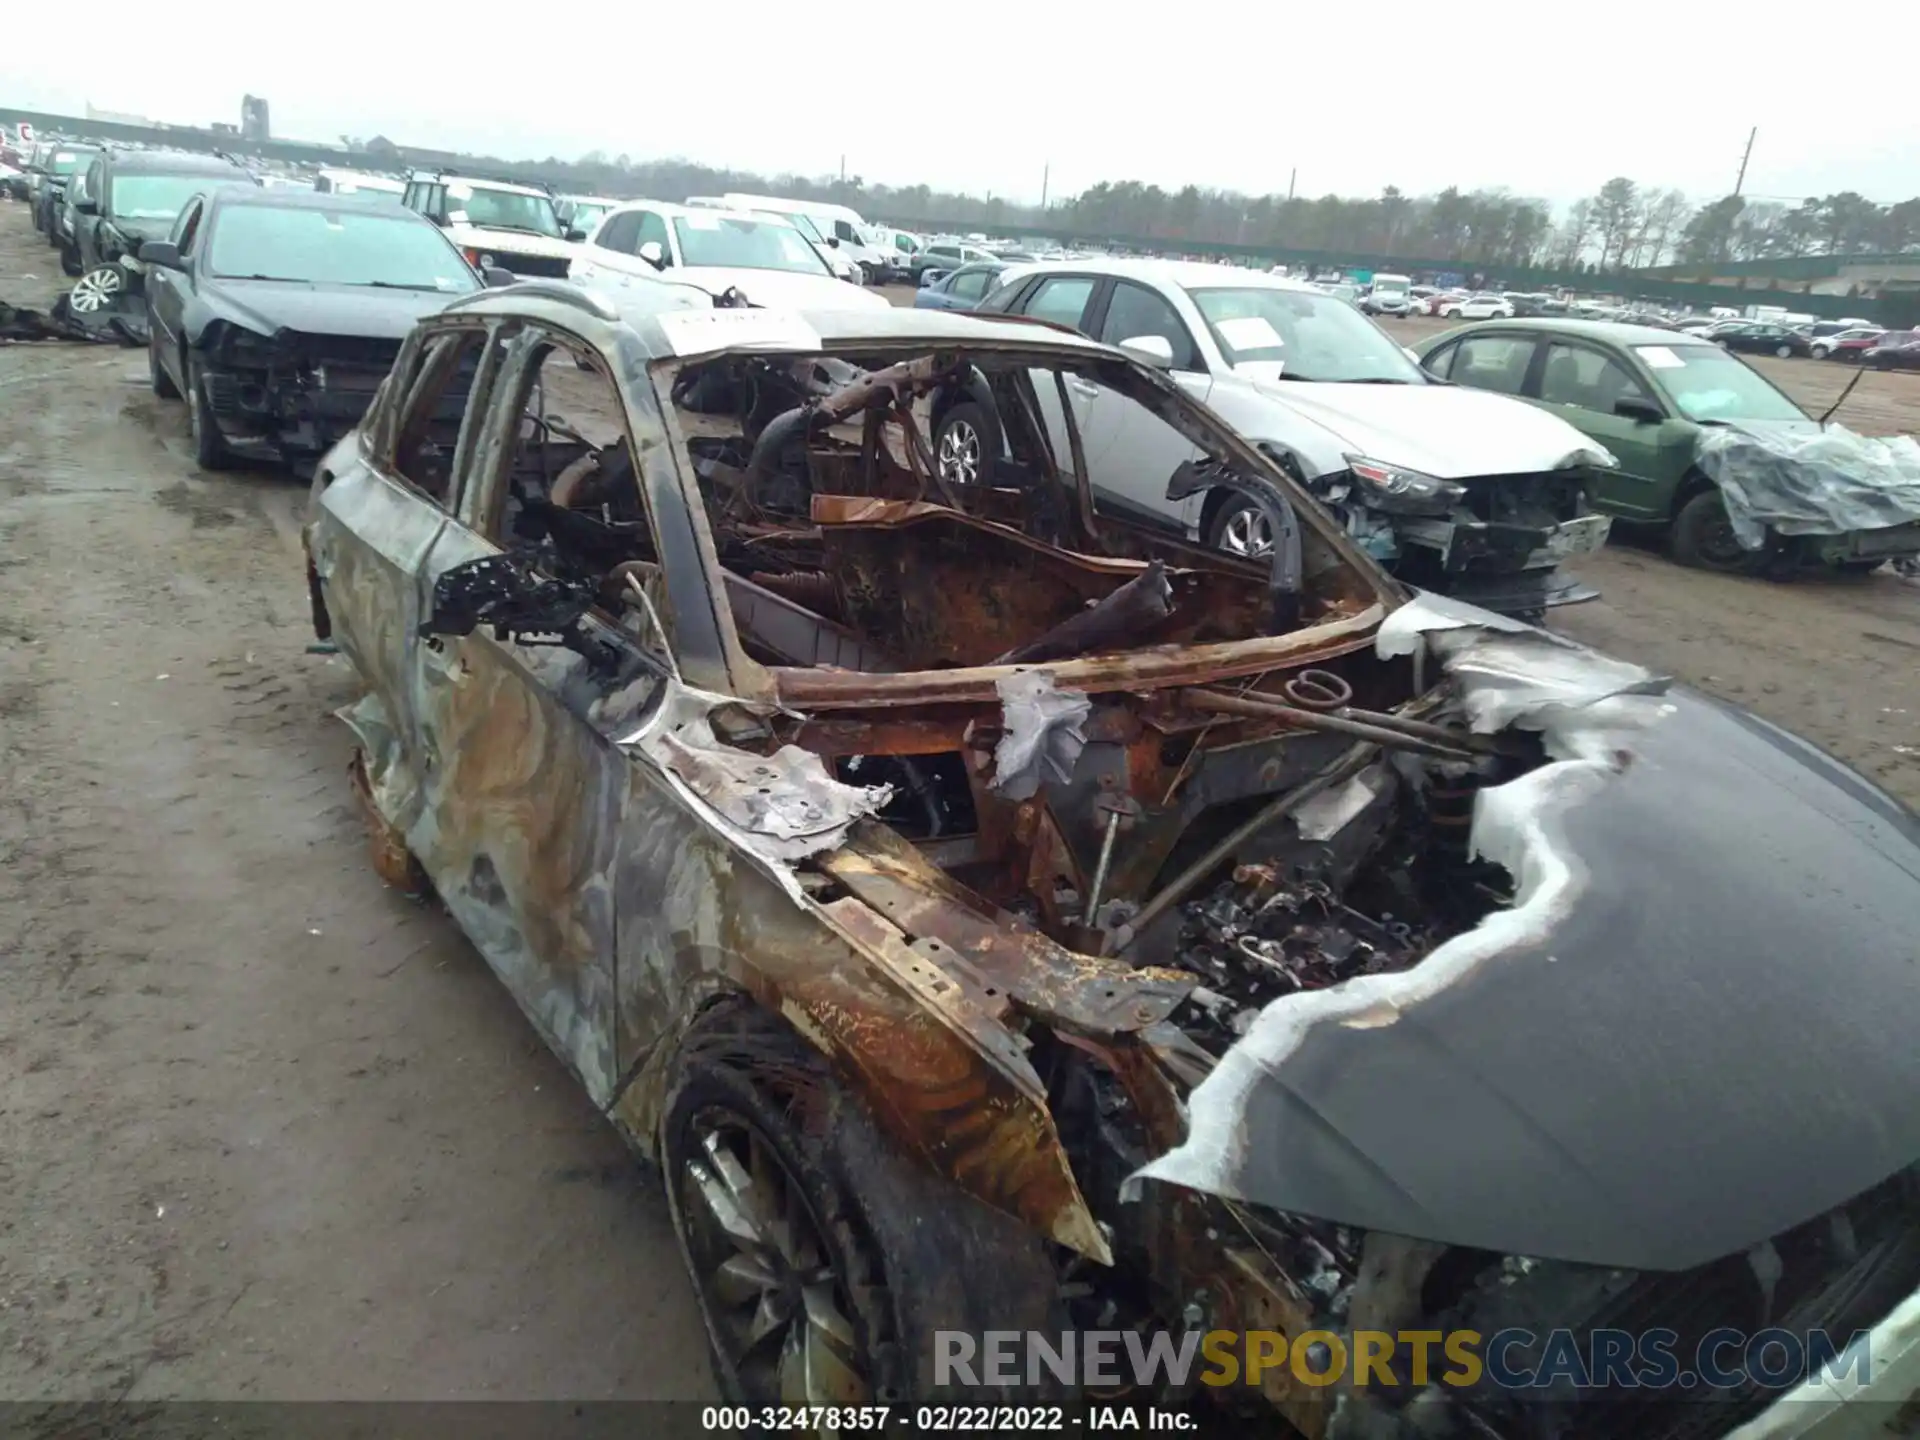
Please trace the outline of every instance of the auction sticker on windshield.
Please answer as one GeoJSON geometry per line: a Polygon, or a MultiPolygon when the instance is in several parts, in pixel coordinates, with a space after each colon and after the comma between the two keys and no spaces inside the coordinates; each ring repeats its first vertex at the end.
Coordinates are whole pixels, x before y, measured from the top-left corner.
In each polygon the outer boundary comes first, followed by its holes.
{"type": "Polygon", "coordinates": [[[820,335],[800,317],[791,313],[754,308],[736,309],[692,310],[663,313],[655,317],[675,355],[692,355],[739,347],[758,347],[798,350],[818,350],[823,346],[820,335]]]}
{"type": "Polygon", "coordinates": [[[1284,346],[1284,340],[1266,317],[1258,315],[1219,320],[1215,326],[1220,338],[1236,351],[1250,351],[1284,346]]]}

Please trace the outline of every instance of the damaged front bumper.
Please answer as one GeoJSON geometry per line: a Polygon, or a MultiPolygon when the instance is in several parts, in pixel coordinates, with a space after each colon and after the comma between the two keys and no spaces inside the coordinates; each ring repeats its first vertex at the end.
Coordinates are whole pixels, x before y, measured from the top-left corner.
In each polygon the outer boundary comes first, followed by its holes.
{"type": "Polygon", "coordinates": [[[366,412],[385,377],[389,362],[344,364],[336,362],[274,364],[263,366],[224,363],[210,356],[201,363],[208,408],[223,441],[237,453],[267,460],[294,461],[322,455],[357,425],[366,412]]]}

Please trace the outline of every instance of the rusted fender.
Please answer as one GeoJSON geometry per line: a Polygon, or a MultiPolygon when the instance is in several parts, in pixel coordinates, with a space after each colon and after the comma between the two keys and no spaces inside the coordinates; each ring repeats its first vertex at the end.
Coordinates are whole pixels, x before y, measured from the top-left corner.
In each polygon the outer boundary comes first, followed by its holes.
{"type": "Polygon", "coordinates": [[[1111,1264],[1110,1249],[1078,1186],[1049,1110],[1042,1083],[1005,1020],[1007,1003],[948,971],[937,938],[911,935],[854,896],[820,902],[797,891],[792,873],[770,872],[729,846],[666,834],[658,839],[673,855],[637,856],[655,902],[653,912],[622,937],[619,965],[625,1053],[637,1063],[611,1106],[614,1120],[648,1152],[655,1148],[659,1114],[675,1070],[674,1044],[699,1005],[729,991],[744,992],[789,1023],[824,1054],[894,1140],[956,1186],[1075,1251],[1111,1264]]]}

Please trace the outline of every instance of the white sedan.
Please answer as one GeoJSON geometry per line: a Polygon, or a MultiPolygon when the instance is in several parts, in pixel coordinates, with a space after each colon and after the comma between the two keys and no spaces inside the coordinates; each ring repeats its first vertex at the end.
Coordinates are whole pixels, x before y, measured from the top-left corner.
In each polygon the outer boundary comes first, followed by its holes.
{"type": "Polygon", "coordinates": [[[1475,320],[1496,318],[1507,319],[1514,318],[1516,312],[1511,302],[1498,295],[1479,295],[1450,300],[1441,306],[1438,313],[1441,318],[1475,320]]]}

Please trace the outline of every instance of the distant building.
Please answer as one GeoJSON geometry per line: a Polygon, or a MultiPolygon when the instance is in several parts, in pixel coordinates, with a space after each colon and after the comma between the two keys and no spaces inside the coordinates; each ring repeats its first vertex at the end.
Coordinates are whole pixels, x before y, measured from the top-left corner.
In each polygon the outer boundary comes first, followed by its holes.
{"type": "Polygon", "coordinates": [[[254,142],[262,142],[271,139],[268,101],[262,97],[256,97],[249,94],[243,97],[240,132],[243,139],[254,142]]]}

